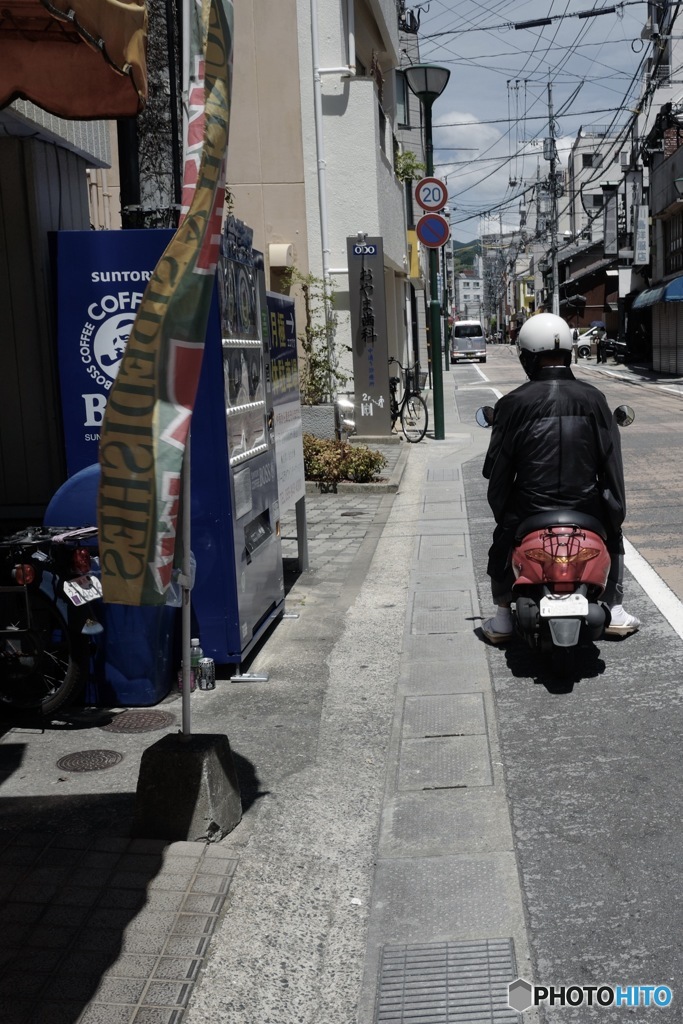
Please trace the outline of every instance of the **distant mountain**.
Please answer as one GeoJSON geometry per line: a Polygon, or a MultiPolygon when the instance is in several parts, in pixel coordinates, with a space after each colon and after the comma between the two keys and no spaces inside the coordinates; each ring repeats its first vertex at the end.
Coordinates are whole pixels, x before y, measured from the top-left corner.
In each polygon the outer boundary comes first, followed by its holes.
{"type": "Polygon", "coordinates": [[[453,249],[454,269],[457,273],[458,270],[474,267],[476,258],[481,254],[480,241],[470,242],[458,242],[452,238],[451,243],[453,249]]]}

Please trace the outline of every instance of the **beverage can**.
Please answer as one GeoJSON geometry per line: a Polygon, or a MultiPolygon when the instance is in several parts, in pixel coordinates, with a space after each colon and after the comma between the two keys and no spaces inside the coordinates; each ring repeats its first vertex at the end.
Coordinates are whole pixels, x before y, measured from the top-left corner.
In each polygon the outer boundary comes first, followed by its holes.
{"type": "MultiPolygon", "coordinates": [[[[190,672],[190,692],[193,692],[196,688],[196,676],[195,669],[191,667],[190,672]]],[[[182,664],[178,672],[178,691],[182,693],[183,685],[183,669],[182,664]]]]}
{"type": "Polygon", "coordinates": [[[215,664],[213,659],[209,657],[200,658],[199,665],[199,688],[202,690],[211,690],[215,689],[216,683],[215,668],[215,664]]]}

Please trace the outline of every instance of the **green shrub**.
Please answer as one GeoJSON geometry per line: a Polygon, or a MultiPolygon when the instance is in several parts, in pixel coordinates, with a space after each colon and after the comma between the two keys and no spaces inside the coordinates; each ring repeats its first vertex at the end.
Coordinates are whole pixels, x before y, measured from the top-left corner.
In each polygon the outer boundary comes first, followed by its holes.
{"type": "Polygon", "coordinates": [[[386,458],[379,451],[360,445],[352,445],[347,442],[318,438],[310,434],[304,433],[303,441],[305,478],[319,484],[321,490],[335,489],[340,481],[371,482],[386,464],[386,458]]]}

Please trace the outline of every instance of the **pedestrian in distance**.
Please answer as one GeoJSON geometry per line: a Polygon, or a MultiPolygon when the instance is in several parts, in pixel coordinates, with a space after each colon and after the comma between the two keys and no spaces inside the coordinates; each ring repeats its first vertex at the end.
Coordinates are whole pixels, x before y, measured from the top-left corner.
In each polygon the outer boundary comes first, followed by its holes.
{"type": "Polygon", "coordinates": [[[489,480],[487,497],[496,522],[487,567],[496,614],[482,623],[482,632],[491,643],[502,643],[511,638],[513,631],[511,608],[514,577],[510,557],[517,527],[523,520],[539,512],[565,508],[593,516],[605,525],[611,564],[603,599],[611,611],[611,622],[604,632],[608,635],[627,636],[639,629],[640,621],[623,608],[624,547],[621,527],[626,513],[624,476],[618,427],[601,391],[574,376],[571,369],[573,341],[569,325],[557,315],[545,313],[533,316],[522,326],[517,343],[518,355],[529,380],[496,402],[490,442],[482,475],[489,480]]]}
{"type": "Polygon", "coordinates": [[[573,357],[573,362],[576,364],[578,360],[579,330],[575,327],[572,333],[573,357]]]}
{"type": "Polygon", "coordinates": [[[604,328],[602,328],[597,331],[597,362],[606,364],[607,360],[606,347],[606,332],[604,328]]]}

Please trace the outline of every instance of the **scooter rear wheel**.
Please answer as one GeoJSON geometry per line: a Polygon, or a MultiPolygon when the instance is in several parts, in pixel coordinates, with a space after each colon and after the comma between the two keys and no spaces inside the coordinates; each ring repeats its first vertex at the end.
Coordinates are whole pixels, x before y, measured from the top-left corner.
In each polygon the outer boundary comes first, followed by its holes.
{"type": "Polygon", "coordinates": [[[18,588],[16,593],[4,593],[0,595],[0,706],[18,711],[32,711],[48,716],[74,698],[81,679],[81,657],[84,652],[79,638],[75,637],[58,608],[40,591],[29,591],[30,621],[27,620],[25,590],[18,588]]]}

